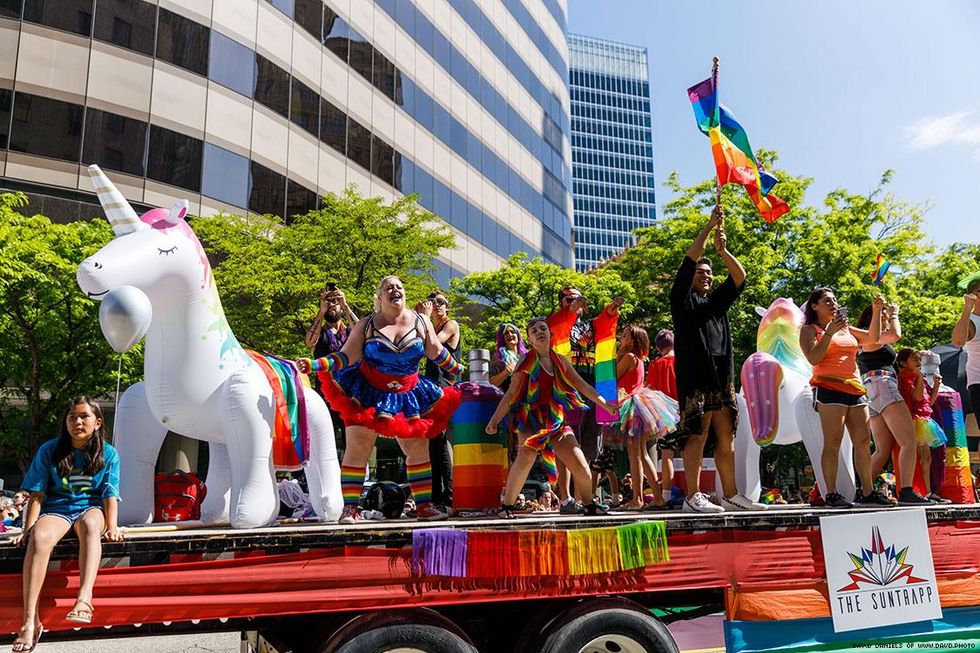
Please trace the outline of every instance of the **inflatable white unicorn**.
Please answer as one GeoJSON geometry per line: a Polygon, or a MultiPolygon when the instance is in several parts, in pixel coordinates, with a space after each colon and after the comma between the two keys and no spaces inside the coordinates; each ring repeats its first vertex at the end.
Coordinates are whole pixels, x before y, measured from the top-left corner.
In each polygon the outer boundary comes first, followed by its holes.
{"type": "MultiPolygon", "coordinates": [[[[799,345],[799,335],[804,319],[802,310],[789,299],[778,298],[766,309],[756,308],[762,318],[757,333],[757,352],[747,358],[741,370],[742,390],[739,395],[739,422],[736,440],[736,484],[739,492],[757,502],[761,493],[759,462],[760,447],[775,444],[783,445],[803,441],[808,452],[817,482],[823,492],[827,488],[820,463],[823,446],[823,438],[819,417],[813,406],[813,397],[809,381],[812,369],[799,345]]],[[[855,487],[851,438],[845,434],[841,445],[838,463],[837,491],[846,497],[854,497],[855,487]]]]}
{"type": "Polygon", "coordinates": [[[96,165],[88,170],[115,236],[104,248],[81,263],[76,274],[80,289],[96,300],[121,287],[132,286],[144,292],[153,309],[146,338],[144,380],[127,389],[116,407],[114,442],[121,457],[121,523],[150,523],[154,512],[154,468],[164,437],[169,430],[208,443],[210,452],[202,519],[205,523],[228,521],[234,528],[250,528],[271,524],[279,511],[274,467],[305,467],[312,505],[320,519],[336,520],[343,506],[332,423],[325,402],[302,383],[289,362],[248,352],[240,346],[225,318],[210,266],[201,244],[185,220],[188,204],[183,200],[170,209],[154,209],[138,217],[128,202],[96,165]]]}

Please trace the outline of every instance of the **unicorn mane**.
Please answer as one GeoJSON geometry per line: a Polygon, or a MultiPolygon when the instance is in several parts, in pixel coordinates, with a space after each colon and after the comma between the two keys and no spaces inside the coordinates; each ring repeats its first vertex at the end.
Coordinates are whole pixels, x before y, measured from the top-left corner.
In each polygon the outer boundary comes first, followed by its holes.
{"type": "Polygon", "coordinates": [[[757,351],[768,353],[778,360],[783,366],[809,378],[812,373],[812,368],[799,346],[799,335],[803,320],[803,313],[792,301],[780,298],[774,301],[766,311],[760,322],[757,333],[757,351]]]}

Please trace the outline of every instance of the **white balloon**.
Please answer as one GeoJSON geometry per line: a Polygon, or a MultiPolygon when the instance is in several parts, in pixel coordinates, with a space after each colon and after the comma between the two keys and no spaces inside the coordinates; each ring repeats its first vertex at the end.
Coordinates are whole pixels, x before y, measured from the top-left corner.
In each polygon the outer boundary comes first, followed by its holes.
{"type": "Polygon", "coordinates": [[[103,297],[99,310],[100,325],[105,338],[116,352],[123,353],[135,346],[146,334],[149,328],[152,315],[151,302],[144,292],[133,286],[123,285],[109,292],[103,297]]]}

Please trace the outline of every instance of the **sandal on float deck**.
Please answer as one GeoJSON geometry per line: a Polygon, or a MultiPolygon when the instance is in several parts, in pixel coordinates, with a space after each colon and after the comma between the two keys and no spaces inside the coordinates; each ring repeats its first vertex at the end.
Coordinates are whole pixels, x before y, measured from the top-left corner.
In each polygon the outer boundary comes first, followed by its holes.
{"type": "Polygon", "coordinates": [[[516,514],[520,511],[516,505],[508,504],[502,504],[499,509],[497,513],[497,517],[501,519],[516,519],[516,514]]]}
{"type": "Polygon", "coordinates": [[[94,608],[91,603],[79,598],[70,612],[66,615],[65,619],[72,622],[86,624],[90,624],[94,615],[94,608]],[[86,607],[78,607],[81,605],[86,607]]]}
{"type": "Polygon", "coordinates": [[[35,649],[44,631],[43,624],[39,624],[35,630],[33,640],[30,645],[25,641],[19,642],[15,642],[12,647],[12,653],[29,653],[35,649]]]}

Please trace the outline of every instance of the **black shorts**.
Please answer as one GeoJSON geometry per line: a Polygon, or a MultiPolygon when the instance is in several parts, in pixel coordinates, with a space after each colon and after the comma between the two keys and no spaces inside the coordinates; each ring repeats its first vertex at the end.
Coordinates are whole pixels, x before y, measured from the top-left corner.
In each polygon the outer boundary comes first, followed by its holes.
{"type": "Polygon", "coordinates": [[[820,387],[814,387],[814,409],[817,410],[817,404],[832,405],[849,407],[866,406],[867,400],[865,395],[855,395],[820,387]]]}
{"type": "Polygon", "coordinates": [[[964,406],[964,413],[969,414],[970,411],[975,415],[980,414],[980,384],[968,385],[968,392],[971,405],[971,410],[968,412],[964,406]]]}

